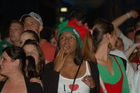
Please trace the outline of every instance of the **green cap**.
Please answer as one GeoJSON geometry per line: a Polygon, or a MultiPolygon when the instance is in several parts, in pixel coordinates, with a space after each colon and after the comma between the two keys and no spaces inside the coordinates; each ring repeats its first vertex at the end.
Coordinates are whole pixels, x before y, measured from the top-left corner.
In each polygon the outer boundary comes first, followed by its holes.
{"type": "Polygon", "coordinates": [[[65,27],[61,30],[58,32],[58,37],[64,32],[70,32],[74,34],[74,35],[77,39],[80,45],[80,48],[82,48],[82,42],[79,32],[74,28],[70,26],[66,26],[68,27],[65,27]]]}

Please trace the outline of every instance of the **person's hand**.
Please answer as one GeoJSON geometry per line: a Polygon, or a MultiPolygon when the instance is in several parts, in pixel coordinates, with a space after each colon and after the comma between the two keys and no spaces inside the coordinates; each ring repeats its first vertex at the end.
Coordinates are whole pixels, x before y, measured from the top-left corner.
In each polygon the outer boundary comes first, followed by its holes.
{"type": "Polygon", "coordinates": [[[95,83],[91,76],[85,76],[82,80],[83,82],[91,88],[94,88],[95,87],[95,83]]]}
{"type": "Polygon", "coordinates": [[[0,75],[0,81],[4,81],[8,78],[7,77],[0,75]]]}
{"type": "Polygon", "coordinates": [[[64,50],[62,49],[60,49],[54,61],[55,66],[54,67],[54,71],[59,72],[62,68],[64,64],[65,60],[68,55],[64,55],[64,50]]]}
{"type": "Polygon", "coordinates": [[[133,18],[137,18],[139,15],[137,11],[136,10],[132,10],[126,14],[129,14],[127,15],[133,18]]]}
{"type": "Polygon", "coordinates": [[[30,82],[34,82],[39,83],[43,88],[43,85],[40,79],[38,78],[32,78],[31,77],[30,82]]]}

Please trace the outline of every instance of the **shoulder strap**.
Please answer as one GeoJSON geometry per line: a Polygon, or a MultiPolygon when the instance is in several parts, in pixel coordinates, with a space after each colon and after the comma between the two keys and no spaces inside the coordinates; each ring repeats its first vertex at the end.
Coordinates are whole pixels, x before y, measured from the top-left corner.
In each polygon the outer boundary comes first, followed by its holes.
{"type": "MultiPolygon", "coordinates": [[[[123,58],[119,56],[116,56],[122,59],[124,67],[125,67],[125,71],[127,69],[126,66],[127,68],[126,64],[127,66],[127,61],[123,58]]],[[[111,53],[111,56],[115,56],[117,55],[112,55],[111,53]]]]}

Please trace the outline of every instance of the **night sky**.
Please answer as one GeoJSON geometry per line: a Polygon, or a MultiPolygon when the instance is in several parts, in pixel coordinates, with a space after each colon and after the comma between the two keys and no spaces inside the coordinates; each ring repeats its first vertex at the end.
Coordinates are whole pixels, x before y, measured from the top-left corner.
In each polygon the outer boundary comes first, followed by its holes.
{"type": "Polygon", "coordinates": [[[93,21],[93,20],[99,17],[102,17],[111,20],[117,17],[122,14],[131,9],[135,9],[139,11],[140,7],[140,0],[1,0],[0,7],[0,24],[4,24],[5,23],[10,21],[8,20],[19,19],[22,14],[31,12],[32,11],[33,11],[41,15],[44,22],[45,26],[49,26],[53,27],[54,26],[58,23],[58,19],[61,14],[59,11],[59,8],[62,6],[68,6],[69,8],[69,9],[74,6],[79,6],[85,8],[86,12],[87,10],[87,15],[88,19],[87,20],[89,23],[90,25],[93,21]]]}

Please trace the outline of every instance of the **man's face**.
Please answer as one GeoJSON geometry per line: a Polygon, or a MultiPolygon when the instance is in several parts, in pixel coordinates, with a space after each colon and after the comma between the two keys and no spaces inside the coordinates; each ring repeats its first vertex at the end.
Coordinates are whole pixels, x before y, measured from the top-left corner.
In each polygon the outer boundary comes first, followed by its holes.
{"type": "Polygon", "coordinates": [[[34,18],[30,17],[27,17],[24,21],[24,31],[28,30],[32,30],[35,31],[39,36],[40,32],[40,26],[41,26],[38,21],[37,22],[34,18]]]}
{"type": "Polygon", "coordinates": [[[9,28],[10,38],[11,41],[14,42],[18,42],[20,39],[21,34],[23,30],[23,28],[21,24],[17,23],[12,23],[9,28]]]}

